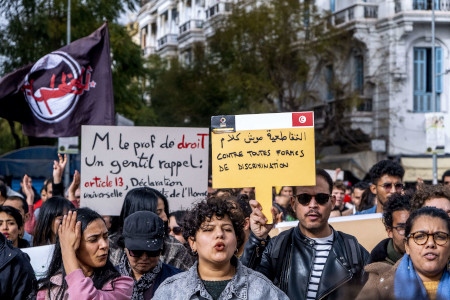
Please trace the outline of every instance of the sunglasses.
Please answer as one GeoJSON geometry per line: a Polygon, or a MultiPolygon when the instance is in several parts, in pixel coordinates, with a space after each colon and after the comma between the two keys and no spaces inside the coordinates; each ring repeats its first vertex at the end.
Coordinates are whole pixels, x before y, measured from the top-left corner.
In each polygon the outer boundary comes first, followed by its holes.
{"type": "Polygon", "coordinates": [[[320,205],[324,205],[328,202],[330,198],[330,194],[323,193],[319,193],[315,195],[311,195],[306,193],[301,193],[303,194],[296,195],[297,201],[302,205],[305,206],[309,204],[313,197],[314,197],[316,202],[320,205]]]}
{"type": "Polygon", "coordinates": [[[450,185],[450,181],[444,181],[444,185],[450,185]]]}
{"type": "Polygon", "coordinates": [[[182,233],[182,228],[177,226],[173,227],[169,227],[169,233],[172,232],[176,235],[181,235],[182,233]]]}
{"type": "Polygon", "coordinates": [[[154,251],[136,250],[128,250],[129,255],[133,257],[141,257],[145,252],[147,256],[148,257],[156,257],[160,256],[161,252],[161,250],[154,251]]]}
{"type": "Polygon", "coordinates": [[[385,183],[381,185],[379,185],[379,186],[384,188],[386,191],[390,191],[394,185],[396,191],[400,191],[401,192],[404,188],[404,187],[403,183],[395,183],[397,184],[389,183],[385,183]]]}

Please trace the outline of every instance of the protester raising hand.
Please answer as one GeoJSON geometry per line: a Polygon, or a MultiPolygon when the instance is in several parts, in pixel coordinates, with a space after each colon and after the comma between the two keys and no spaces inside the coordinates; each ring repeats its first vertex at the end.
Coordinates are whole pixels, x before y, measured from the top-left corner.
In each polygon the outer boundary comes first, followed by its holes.
{"type": "Polygon", "coordinates": [[[127,276],[121,276],[108,259],[109,246],[107,229],[103,218],[96,212],[88,208],[81,208],[75,211],[69,211],[64,217],[58,229],[58,237],[51,262],[46,276],[39,281],[40,289],[37,296],[37,300],[52,299],[77,299],[128,300],[132,297],[133,279],[127,276]]]}
{"type": "Polygon", "coordinates": [[[63,181],[62,179],[67,162],[67,156],[66,154],[62,155],[58,153],[58,161],[55,160],[53,163],[53,167],[52,188],[53,196],[63,196],[64,198],[64,186],[63,181]]]}
{"type": "Polygon", "coordinates": [[[250,216],[250,227],[252,232],[257,238],[262,239],[266,239],[270,231],[274,227],[272,226],[282,220],[282,212],[277,213],[273,207],[270,212],[273,219],[273,224],[267,224],[268,220],[264,214],[263,214],[261,205],[255,200],[250,200],[249,203],[252,208],[252,212],[250,216]]]}
{"type": "Polygon", "coordinates": [[[67,163],[67,156],[66,154],[62,155],[58,153],[58,161],[55,160],[53,166],[53,183],[56,184],[60,183],[62,180],[63,173],[67,163]]]}
{"type": "MultiPolygon", "coordinates": [[[[22,180],[22,190],[26,198],[26,200],[28,207],[28,214],[26,214],[23,221],[24,221],[24,228],[27,233],[32,234],[36,225],[36,219],[34,213],[34,200],[35,194],[32,185],[32,180],[29,176],[25,174],[22,180]]],[[[31,236],[29,236],[30,240],[29,242],[31,242],[31,236]]]]}
{"type": "Polygon", "coordinates": [[[34,203],[34,191],[32,187],[32,182],[31,178],[27,175],[25,174],[22,180],[22,190],[26,197],[27,204],[29,205],[33,205],[34,203]]]}
{"type": "MultiPolygon", "coordinates": [[[[80,267],[78,260],[76,256],[76,252],[80,245],[81,233],[81,221],[76,222],[77,215],[77,211],[69,211],[63,218],[58,230],[59,240],[61,248],[63,263],[64,261],[64,267],[66,274],[70,274],[73,270],[80,269],[80,267]]],[[[84,275],[91,276],[86,274],[84,275]]]]}
{"type": "Polygon", "coordinates": [[[79,208],[80,204],[80,173],[76,170],[75,170],[71,184],[69,187],[68,192],[68,199],[73,203],[75,207],[79,208]]]}

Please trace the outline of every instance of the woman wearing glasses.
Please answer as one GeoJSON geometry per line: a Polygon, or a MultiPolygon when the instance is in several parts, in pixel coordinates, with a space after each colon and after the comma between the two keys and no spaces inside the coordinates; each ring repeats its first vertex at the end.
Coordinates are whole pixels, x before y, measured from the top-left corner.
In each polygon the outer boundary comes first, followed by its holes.
{"type": "Polygon", "coordinates": [[[193,252],[198,255],[198,260],[188,271],[175,275],[163,282],[155,293],[154,300],[209,299],[245,299],[249,300],[270,299],[288,300],[286,295],[261,274],[246,267],[235,256],[244,239],[243,227],[244,223],[244,216],[242,212],[236,205],[234,198],[226,197],[212,197],[207,200],[197,203],[185,218],[184,236],[188,241],[193,252]]]}
{"type": "Polygon", "coordinates": [[[416,299],[420,300],[424,299],[437,300],[449,299],[450,291],[450,272],[449,268],[450,250],[450,220],[443,210],[432,207],[423,207],[411,213],[406,223],[405,230],[405,246],[406,254],[394,266],[381,262],[370,264],[365,269],[369,274],[369,279],[357,299],[416,299]]]}
{"type": "Polygon", "coordinates": [[[152,299],[154,292],[165,279],[182,271],[161,262],[160,257],[164,242],[164,222],[155,213],[147,211],[139,211],[130,215],[125,219],[123,229],[123,236],[126,256],[123,256],[118,266],[119,271],[123,275],[132,277],[134,279],[133,294],[131,299],[139,299],[148,300],[152,299]]]}

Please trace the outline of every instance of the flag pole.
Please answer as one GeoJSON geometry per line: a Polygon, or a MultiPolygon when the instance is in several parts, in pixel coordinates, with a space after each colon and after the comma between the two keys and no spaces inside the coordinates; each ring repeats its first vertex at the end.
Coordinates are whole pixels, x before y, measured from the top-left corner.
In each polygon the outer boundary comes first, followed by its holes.
{"type": "MultiPolygon", "coordinates": [[[[67,35],[67,39],[66,44],[69,45],[71,41],[71,0],[68,0],[67,5],[67,32],[66,30],[67,35]]],[[[70,184],[70,177],[71,165],[70,158],[71,154],[67,152],[67,161],[66,166],[64,170],[64,179],[63,177],[64,186],[69,186],[70,184]]]]}
{"type": "Polygon", "coordinates": [[[71,0],[68,0],[67,17],[67,45],[70,44],[71,38],[71,0]]]}

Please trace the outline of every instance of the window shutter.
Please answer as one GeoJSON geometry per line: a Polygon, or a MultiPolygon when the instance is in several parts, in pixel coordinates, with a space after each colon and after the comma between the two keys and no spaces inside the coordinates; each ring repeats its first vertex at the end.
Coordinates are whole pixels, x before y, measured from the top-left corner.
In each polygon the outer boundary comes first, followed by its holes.
{"type": "Polygon", "coordinates": [[[436,47],[435,50],[435,62],[436,82],[436,93],[442,93],[442,81],[443,65],[442,52],[443,52],[441,47],[436,47]]]}

